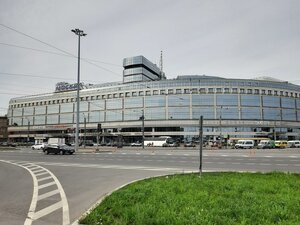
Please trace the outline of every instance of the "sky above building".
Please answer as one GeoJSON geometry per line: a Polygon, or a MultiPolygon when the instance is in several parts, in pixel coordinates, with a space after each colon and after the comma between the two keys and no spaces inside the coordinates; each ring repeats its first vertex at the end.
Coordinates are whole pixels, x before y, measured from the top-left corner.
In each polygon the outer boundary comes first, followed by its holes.
{"type": "Polygon", "coordinates": [[[77,77],[77,52],[78,38],[70,29],[80,28],[88,35],[81,38],[81,80],[85,83],[102,83],[122,80],[122,58],[139,55],[143,55],[151,61],[159,65],[160,54],[163,50],[163,69],[166,74],[167,78],[174,78],[180,75],[202,75],[219,76],[227,78],[251,78],[268,76],[300,85],[300,62],[300,0],[190,0],[153,0],[149,1],[141,0],[83,0],[0,0],[0,115],[6,114],[10,98],[55,91],[55,83],[64,81],[75,84],[77,77]]]}

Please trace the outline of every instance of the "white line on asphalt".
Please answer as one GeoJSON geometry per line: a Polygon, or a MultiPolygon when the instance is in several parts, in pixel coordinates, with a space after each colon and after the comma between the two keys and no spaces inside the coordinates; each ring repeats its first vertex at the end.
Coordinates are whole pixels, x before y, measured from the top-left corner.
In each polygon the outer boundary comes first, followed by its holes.
{"type": "Polygon", "coordinates": [[[42,200],[42,199],[50,197],[56,194],[59,194],[59,190],[57,189],[52,191],[51,191],[44,194],[38,196],[38,200],[42,200]]]}
{"type": "Polygon", "coordinates": [[[51,178],[53,177],[50,176],[46,177],[38,179],[38,182],[50,179],[53,179],[51,178]]]}
{"type": "Polygon", "coordinates": [[[44,188],[47,187],[54,185],[56,185],[56,182],[52,181],[54,182],[50,182],[39,186],[38,187],[39,190],[44,188]]]}
{"type": "Polygon", "coordinates": [[[61,208],[62,206],[62,201],[60,201],[56,203],[39,211],[35,213],[33,219],[36,220],[55,211],[61,208]]]}

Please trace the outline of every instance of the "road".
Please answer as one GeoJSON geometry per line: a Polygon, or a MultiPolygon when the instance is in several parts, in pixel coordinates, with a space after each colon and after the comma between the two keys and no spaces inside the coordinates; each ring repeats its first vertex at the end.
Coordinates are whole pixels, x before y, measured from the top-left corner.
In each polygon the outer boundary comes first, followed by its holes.
{"type": "MultiPolygon", "coordinates": [[[[32,224],[36,225],[47,224],[71,224],[77,219],[99,199],[113,190],[129,182],[147,177],[184,172],[198,171],[199,165],[199,152],[195,150],[185,150],[159,149],[151,148],[144,151],[137,148],[123,150],[107,149],[108,151],[97,153],[78,153],[74,155],[45,155],[40,151],[34,151],[27,149],[0,151],[0,178],[1,184],[0,191],[0,224],[32,224]]],[[[281,171],[300,172],[300,149],[278,150],[231,150],[208,150],[203,152],[203,171],[281,171]]]]}

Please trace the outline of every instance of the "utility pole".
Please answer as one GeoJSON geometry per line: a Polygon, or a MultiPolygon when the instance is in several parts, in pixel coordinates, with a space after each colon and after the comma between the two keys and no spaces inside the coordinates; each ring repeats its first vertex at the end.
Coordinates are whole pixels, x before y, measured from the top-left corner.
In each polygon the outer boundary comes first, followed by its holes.
{"type": "Polygon", "coordinates": [[[80,109],[79,105],[80,97],[79,99],[80,81],[80,37],[82,36],[86,36],[86,34],[82,31],[84,30],[76,29],[72,29],[71,31],[75,33],[78,37],[78,63],[77,80],[77,103],[76,120],[76,127],[75,144],[75,151],[78,151],[79,147],[79,107],[80,109]]]}
{"type": "Polygon", "coordinates": [[[86,118],[84,115],[84,149],[86,146],[86,118]]]}
{"type": "Polygon", "coordinates": [[[27,130],[27,146],[29,146],[29,145],[30,135],[29,137],[30,133],[30,122],[28,118],[27,121],[28,119],[27,130]]]}
{"type": "Polygon", "coordinates": [[[140,120],[142,120],[142,131],[141,129],[142,133],[142,147],[144,150],[144,138],[145,140],[144,135],[144,121],[145,119],[144,114],[144,110],[142,110],[142,117],[141,115],[140,120]]]}
{"type": "Polygon", "coordinates": [[[202,158],[203,142],[203,117],[201,114],[199,121],[199,155],[200,159],[199,162],[200,160],[199,169],[199,174],[201,177],[202,173],[202,158]]]}

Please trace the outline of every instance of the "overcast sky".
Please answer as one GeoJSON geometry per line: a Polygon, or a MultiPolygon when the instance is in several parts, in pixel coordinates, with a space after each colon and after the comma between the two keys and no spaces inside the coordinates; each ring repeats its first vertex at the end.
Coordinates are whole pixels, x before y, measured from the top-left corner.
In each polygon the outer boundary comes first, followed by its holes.
{"type": "Polygon", "coordinates": [[[202,74],[232,78],[251,78],[263,76],[269,76],[294,83],[300,84],[300,44],[300,0],[294,0],[144,0],[0,0],[0,115],[6,114],[9,100],[13,97],[49,92],[54,91],[56,82],[65,81],[75,84],[77,73],[77,59],[69,55],[77,56],[77,48],[78,38],[70,29],[79,28],[85,31],[88,36],[81,38],[81,56],[96,65],[85,62],[81,62],[81,80],[86,83],[101,83],[122,80],[122,58],[138,55],[143,55],[151,61],[159,64],[160,53],[162,49],[164,68],[167,78],[173,78],[179,75],[202,74]],[[58,49],[68,52],[68,56],[58,49]],[[44,43],[49,44],[57,48],[52,48],[44,43]]]}

